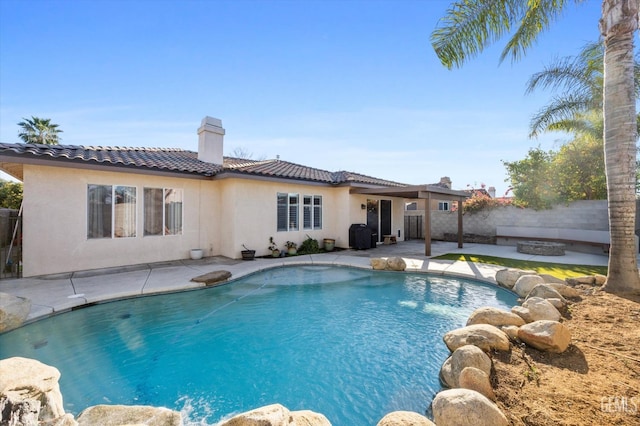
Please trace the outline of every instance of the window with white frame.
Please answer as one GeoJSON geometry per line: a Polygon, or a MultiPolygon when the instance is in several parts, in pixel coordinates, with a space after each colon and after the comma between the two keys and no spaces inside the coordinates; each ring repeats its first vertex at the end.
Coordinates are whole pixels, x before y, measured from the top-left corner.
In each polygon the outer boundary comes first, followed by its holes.
{"type": "Polygon", "coordinates": [[[450,207],[449,202],[438,202],[438,210],[441,211],[449,211],[450,209],[450,207]]]}
{"type": "Polygon", "coordinates": [[[122,186],[89,184],[87,195],[87,238],[91,239],[102,238],[123,238],[136,236],[136,188],[129,186],[122,186]]]}
{"type": "Polygon", "coordinates": [[[279,193],[277,195],[277,231],[295,231],[299,229],[299,219],[298,214],[299,198],[299,194],[279,193]]]}
{"type": "Polygon", "coordinates": [[[183,231],[183,189],[161,188],[144,188],[144,236],[165,235],[180,235],[183,231]]]}
{"type": "Polygon", "coordinates": [[[304,195],[303,198],[303,228],[306,230],[318,229],[322,229],[322,197],[315,195],[304,195]]]}

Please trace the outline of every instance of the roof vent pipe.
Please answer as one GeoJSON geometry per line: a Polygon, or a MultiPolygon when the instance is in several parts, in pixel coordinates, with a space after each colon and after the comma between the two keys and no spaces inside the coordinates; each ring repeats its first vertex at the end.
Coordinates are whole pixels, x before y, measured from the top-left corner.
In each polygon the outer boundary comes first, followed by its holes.
{"type": "Polygon", "coordinates": [[[198,129],[198,160],[214,164],[223,165],[223,141],[225,133],[221,120],[207,116],[202,119],[201,125],[198,129]]]}

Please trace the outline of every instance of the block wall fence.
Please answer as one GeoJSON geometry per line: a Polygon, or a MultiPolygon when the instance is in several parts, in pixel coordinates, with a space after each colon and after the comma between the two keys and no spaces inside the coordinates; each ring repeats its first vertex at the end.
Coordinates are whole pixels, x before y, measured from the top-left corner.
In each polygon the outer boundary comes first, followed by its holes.
{"type": "MultiPolygon", "coordinates": [[[[498,207],[493,209],[463,215],[463,228],[465,234],[474,234],[495,237],[497,226],[512,226],[558,228],[605,231],[609,230],[607,200],[583,200],[556,206],[548,210],[523,209],[511,206],[498,207]]],[[[431,210],[431,227],[432,239],[443,240],[445,233],[457,234],[457,212],[431,210]]],[[[406,210],[404,216],[424,216],[424,210],[406,210]]],[[[640,211],[640,202],[636,203],[636,234],[638,234],[640,211]]],[[[423,230],[420,238],[425,238],[423,230]]]]}

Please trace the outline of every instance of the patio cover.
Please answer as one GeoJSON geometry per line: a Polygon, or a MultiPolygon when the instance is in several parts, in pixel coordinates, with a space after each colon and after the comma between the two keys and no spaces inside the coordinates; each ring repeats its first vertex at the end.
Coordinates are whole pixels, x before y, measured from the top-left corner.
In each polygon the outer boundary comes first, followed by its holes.
{"type": "MultiPolygon", "coordinates": [[[[351,188],[350,194],[361,194],[403,198],[410,199],[424,200],[424,213],[425,246],[425,256],[431,256],[431,215],[430,200],[435,200],[458,201],[458,205],[461,206],[465,199],[472,195],[468,192],[449,189],[436,185],[418,185],[414,186],[393,187],[377,188],[351,188]]],[[[458,207],[458,247],[463,248],[463,209],[458,207]]]]}

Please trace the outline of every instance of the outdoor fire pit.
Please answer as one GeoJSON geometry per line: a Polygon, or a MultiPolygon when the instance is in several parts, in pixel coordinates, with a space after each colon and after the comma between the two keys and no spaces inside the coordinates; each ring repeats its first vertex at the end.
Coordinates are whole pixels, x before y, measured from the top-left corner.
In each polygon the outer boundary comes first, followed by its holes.
{"type": "Polygon", "coordinates": [[[552,242],[532,241],[523,241],[517,243],[517,251],[520,253],[536,255],[553,256],[561,256],[565,255],[565,245],[561,243],[552,242]]]}

